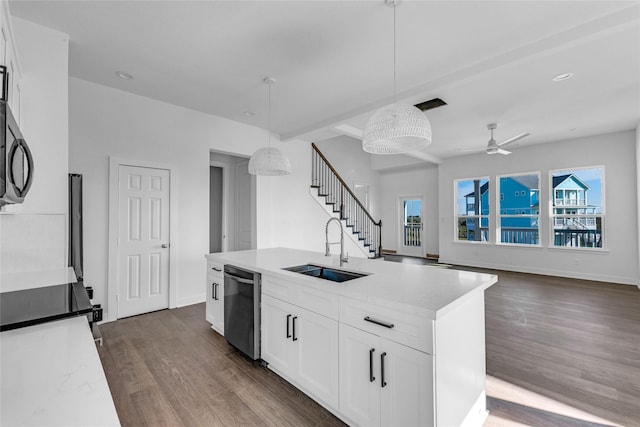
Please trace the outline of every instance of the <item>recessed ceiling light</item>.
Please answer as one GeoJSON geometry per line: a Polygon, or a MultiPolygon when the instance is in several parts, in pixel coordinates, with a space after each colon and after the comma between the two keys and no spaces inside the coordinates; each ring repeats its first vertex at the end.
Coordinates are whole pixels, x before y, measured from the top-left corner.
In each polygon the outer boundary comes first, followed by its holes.
{"type": "Polygon", "coordinates": [[[245,111],[244,114],[245,116],[250,117],[254,116],[256,114],[251,111],[245,111]]]}
{"type": "Polygon", "coordinates": [[[564,74],[560,74],[554,77],[552,80],[556,82],[566,80],[571,78],[574,74],[572,73],[562,73],[564,74]]]}
{"type": "Polygon", "coordinates": [[[123,71],[116,71],[115,74],[120,78],[126,80],[130,80],[134,78],[132,75],[123,71]]]}

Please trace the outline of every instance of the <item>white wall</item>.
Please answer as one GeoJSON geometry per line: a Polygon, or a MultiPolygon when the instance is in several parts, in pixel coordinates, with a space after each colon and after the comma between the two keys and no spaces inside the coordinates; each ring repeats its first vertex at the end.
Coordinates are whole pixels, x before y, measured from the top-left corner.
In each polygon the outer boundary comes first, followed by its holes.
{"type": "Polygon", "coordinates": [[[65,267],[67,258],[66,243],[67,239],[68,173],[68,35],[20,19],[12,18],[13,29],[22,70],[21,101],[21,130],[34,157],[34,182],[23,204],[8,206],[6,210],[14,214],[0,214],[0,270],[5,273],[65,267]]]}
{"type": "MultiPolygon", "coordinates": [[[[638,182],[636,176],[635,131],[627,131],[519,148],[507,156],[481,154],[448,159],[439,169],[440,209],[440,257],[441,262],[501,269],[631,284],[637,284],[639,279],[638,265],[639,251],[637,240],[628,236],[638,236],[638,182]],[[520,247],[494,244],[482,245],[472,243],[454,242],[454,179],[489,175],[494,189],[496,174],[541,171],[541,226],[540,230],[543,247],[520,247]],[[595,165],[603,165],[605,169],[605,241],[606,247],[603,251],[551,248],[547,248],[550,233],[548,216],[542,214],[549,211],[549,170],[595,165]]],[[[490,193],[491,206],[496,206],[495,190],[490,193]]],[[[495,215],[492,215],[492,228],[495,228],[495,215]]]]}
{"type": "MultiPolygon", "coordinates": [[[[280,147],[292,164],[292,174],[278,177],[264,177],[262,181],[268,188],[271,209],[269,214],[270,222],[267,227],[271,230],[271,246],[288,247],[319,252],[325,252],[325,225],[331,216],[319,205],[310,192],[311,162],[311,144],[299,141],[284,144],[280,147]]],[[[351,256],[364,257],[362,253],[351,240],[344,237],[345,250],[351,256]]],[[[330,241],[339,241],[339,236],[338,228],[332,224],[329,235],[330,241]]],[[[265,221],[264,213],[258,210],[258,221],[265,221]]],[[[339,246],[332,246],[331,254],[339,254],[339,246]]],[[[259,191],[265,191],[264,185],[259,191]]]]}
{"type": "Polygon", "coordinates": [[[375,220],[380,219],[380,178],[378,173],[371,168],[372,155],[363,150],[361,141],[347,136],[340,136],[315,143],[321,151],[340,175],[352,191],[354,191],[354,183],[364,183],[370,185],[370,212],[375,220]]]}
{"type": "MultiPolygon", "coordinates": [[[[140,160],[168,165],[176,171],[172,179],[177,180],[177,194],[172,194],[172,202],[178,205],[176,240],[171,242],[172,257],[176,257],[176,269],[177,305],[203,301],[205,293],[205,265],[204,254],[208,252],[209,170],[211,150],[233,153],[248,157],[258,148],[266,144],[267,136],[264,130],[73,78],[69,78],[70,153],[69,162],[71,172],[83,174],[84,198],[84,267],[86,282],[94,287],[95,301],[106,305],[106,317],[110,318],[107,295],[109,156],[136,161],[140,160]]],[[[272,230],[269,224],[269,200],[270,182],[259,177],[257,184],[260,196],[257,202],[261,218],[258,222],[257,247],[269,246],[272,230]]]]}
{"type": "MultiPolygon", "coordinates": [[[[638,246],[638,252],[639,256],[637,264],[639,271],[639,278],[640,276],[640,124],[639,122],[635,130],[636,142],[636,174],[637,184],[636,191],[638,200],[637,207],[638,234],[638,240],[637,238],[638,246]]],[[[640,289],[640,278],[637,284],[640,289]]]]}
{"type": "Polygon", "coordinates": [[[438,208],[439,204],[438,189],[438,170],[437,166],[421,162],[417,164],[400,169],[382,171],[380,176],[381,188],[382,223],[383,235],[382,241],[384,250],[399,250],[400,223],[399,198],[405,196],[422,195],[424,202],[424,239],[425,243],[423,257],[427,254],[439,254],[438,208]]]}

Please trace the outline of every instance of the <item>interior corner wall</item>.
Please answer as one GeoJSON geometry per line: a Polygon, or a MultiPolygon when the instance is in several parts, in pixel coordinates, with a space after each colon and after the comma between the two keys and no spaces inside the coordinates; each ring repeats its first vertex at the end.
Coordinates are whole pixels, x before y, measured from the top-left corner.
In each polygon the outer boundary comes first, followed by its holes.
{"type": "MultiPolygon", "coordinates": [[[[110,156],[133,161],[145,161],[168,165],[176,174],[171,178],[177,180],[177,194],[172,194],[172,203],[177,204],[178,218],[175,218],[177,241],[171,241],[172,256],[176,257],[177,305],[184,305],[205,300],[205,255],[209,248],[209,178],[210,150],[232,153],[247,157],[266,143],[266,132],[261,129],[74,78],[69,78],[69,111],[70,133],[69,166],[70,172],[83,174],[84,198],[84,266],[86,282],[94,287],[95,301],[106,306],[105,318],[110,319],[107,288],[108,257],[109,167],[110,156]]],[[[271,232],[268,223],[270,205],[268,187],[259,176],[258,187],[265,191],[258,196],[257,211],[267,220],[258,220],[258,246],[270,246],[271,232]]]]}
{"type": "Polygon", "coordinates": [[[401,169],[396,169],[380,171],[381,195],[382,241],[383,249],[399,251],[401,218],[399,216],[399,198],[405,196],[422,195],[424,199],[424,238],[425,244],[423,257],[427,254],[439,254],[439,204],[438,167],[434,165],[427,165],[423,161],[421,165],[416,165],[401,169]]]}
{"type": "MultiPolygon", "coordinates": [[[[628,284],[638,284],[640,275],[638,264],[640,250],[636,240],[628,236],[639,236],[640,225],[638,221],[638,179],[636,175],[638,161],[636,150],[638,144],[636,132],[630,130],[514,149],[512,154],[507,156],[479,154],[448,159],[439,169],[440,217],[440,253],[442,262],[464,265],[628,284]],[[455,209],[454,180],[483,176],[490,176],[490,188],[495,188],[496,175],[540,171],[541,183],[540,231],[542,247],[533,247],[465,242],[455,242],[455,209]],[[604,183],[605,211],[605,250],[592,250],[549,247],[551,200],[549,188],[549,170],[603,165],[605,169],[604,183]]],[[[496,206],[494,193],[491,206],[496,206]]],[[[495,207],[491,212],[495,217],[495,207]]]]}
{"type": "Polygon", "coordinates": [[[640,288],[640,121],[635,130],[636,145],[635,143],[636,151],[636,176],[637,182],[636,193],[638,201],[637,202],[637,210],[638,236],[637,242],[638,244],[638,259],[637,263],[639,271],[638,276],[639,278],[637,282],[638,287],[640,288]]]}
{"type": "MultiPolygon", "coordinates": [[[[311,192],[311,143],[303,141],[293,141],[283,144],[279,147],[285,156],[289,158],[292,166],[292,174],[284,176],[263,177],[258,181],[259,191],[267,186],[270,196],[270,206],[269,227],[271,231],[271,246],[286,247],[317,252],[325,252],[325,225],[330,218],[329,214],[318,204],[311,192]]],[[[351,239],[345,237],[344,242],[346,252],[351,256],[365,257],[362,252],[351,239]]],[[[330,231],[330,241],[337,241],[337,226],[330,231]]],[[[332,254],[339,254],[339,248],[332,247],[332,254]]],[[[259,210],[258,221],[266,221],[265,217],[260,215],[259,210]]]]}

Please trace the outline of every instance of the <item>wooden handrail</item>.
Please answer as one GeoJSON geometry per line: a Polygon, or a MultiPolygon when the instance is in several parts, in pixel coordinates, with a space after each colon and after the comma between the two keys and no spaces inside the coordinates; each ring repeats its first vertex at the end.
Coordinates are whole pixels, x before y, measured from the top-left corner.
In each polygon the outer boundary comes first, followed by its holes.
{"type": "Polygon", "coordinates": [[[375,225],[380,226],[382,221],[380,220],[376,222],[371,216],[365,207],[361,203],[345,182],[337,171],[336,171],[328,160],[313,142],[312,146],[316,153],[320,156],[342,185],[353,198],[354,200],[367,216],[375,225]]]}

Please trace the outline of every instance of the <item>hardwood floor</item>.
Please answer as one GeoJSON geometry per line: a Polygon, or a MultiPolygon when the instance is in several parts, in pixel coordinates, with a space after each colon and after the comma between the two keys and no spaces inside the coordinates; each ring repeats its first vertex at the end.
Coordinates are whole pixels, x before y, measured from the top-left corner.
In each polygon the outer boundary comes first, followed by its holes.
{"type": "Polygon", "coordinates": [[[640,291],[638,287],[499,271],[499,282],[487,291],[485,300],[487,373],[511,383],[624,426],[640,426],[640,291]]]}
{"type": "MultiPolygon", "coordinates": [[[[640,426],[640,291],[637,287],[507,272],[486,271],[499,274],[499,282],[486,292],[487,374],[601,418],[589,418],[538,405],[545,398],[527,397],[523,398],[514,391],[492,396],[492,388],[488,386],[488,405],[492,411],[486,426],[593,426],[618,424],[631,427],[640,426]]],[[[271,371],[251,362],[228,345],[206,322],[204,303],[173,310],[166,310],[120,320],[100,326],[105,342],[99,351],[112,394],[123,426],[223,426],[246,425],[297,426],[344,426],[342,422],[271,371]]]]}
{"type": "Polygon", "coordinates": [[[253,363],[228,345],[224,339],[212,330],[206,321],[204,303],[172,310],[166,310],[128,318],[101,325],[104,343],[99,352],[122,426],[297,426],[345,426],[341,421],[269,370],[253,363]]]}

